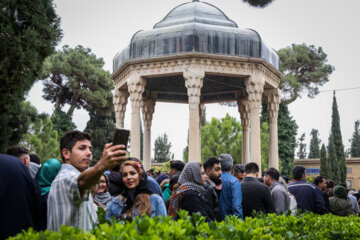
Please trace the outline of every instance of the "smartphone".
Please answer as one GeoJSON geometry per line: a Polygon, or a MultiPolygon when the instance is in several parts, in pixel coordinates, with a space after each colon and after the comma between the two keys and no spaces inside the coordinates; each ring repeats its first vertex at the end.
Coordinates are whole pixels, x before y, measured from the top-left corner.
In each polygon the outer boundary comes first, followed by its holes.
{"type": "Polygon", "coordinates": [[[118,145],[120,144],[125,145],[125,149],[127,152],[127,148],[130,132],[130,131],[126,129],[122,129],[116,128],[113,136],[113,140],[112,141],[113,145],[118,145]]]}

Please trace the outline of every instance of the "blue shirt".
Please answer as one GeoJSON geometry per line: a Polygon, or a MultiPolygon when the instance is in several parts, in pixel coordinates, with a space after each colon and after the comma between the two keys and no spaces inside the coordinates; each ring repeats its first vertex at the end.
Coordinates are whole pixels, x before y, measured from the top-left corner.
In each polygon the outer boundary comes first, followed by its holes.
{"type": "Polygon", "coordinates": [[[240,182],[233,176],[229,173],[227,172],[223,172],[221,176],[222,182],[222,188],[219,201],[220,208],[221,214],[223,221],[225,218],[225,216],[231,215],[235,215],[240,218],[243,218],[242,203],[242,195],[240,182]]]}

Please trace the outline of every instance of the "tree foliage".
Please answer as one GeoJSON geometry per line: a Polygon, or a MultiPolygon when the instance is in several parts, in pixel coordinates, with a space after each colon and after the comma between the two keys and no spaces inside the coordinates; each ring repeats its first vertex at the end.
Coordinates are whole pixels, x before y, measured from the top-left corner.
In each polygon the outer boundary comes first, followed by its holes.
{"type": "Polygon", "coordinates": [[[47,114],[39,114],[34,121],[30,124],[28,132],[24,136],[20,144],[24,146],[30,150],[38,155],[42,163],[48,159],[53,158],[60,158],[60,149],[58,137],[58,132],[53,128],[53,124],[51,120],[47,114]]]}
{"type": "Polygon", "coordinates": [[[62,111],[60,107],[56,107],[54,112],[51,117],[51,118],[53,125],[54,131],[55,129],[58,133],[58,135],[59,141],[63,135],[68,131],[73,130],[77,128],[75,124],[72,121],[71,117],[70,117],[63,111],[62,111]]]}
{"type": "Polygon", "coordinates": [[[305,139],[305,134],[304,132],[298,140],[299,150],[297,153],[298,158],[301,159],[305,159],[306,157],[306,144],[304,143],[305,139]]]}
{"type": "Polygon", "coordinates": [[[334,138],[332,134],[331,133],[329,138],[328,145],[328,159],[330,163],[331,167],[331,177],[335,182],[336,184],[340,184],[341,182],[341,171],[339,167],[338,159],[337,158],[335,146],[334,142],[334,138]]]}
{"type": "Polygon", "coordinates": [[[326,177],[327,179],[331,179],[332,178],[330,162],[328,161],[327,156],[326,148],[324,144],[323,143],[321,148],[320,155],[320,175],[326,177]]]}
{"type": "Polygon", "coordinates": [[[235,163],[242,163],[242,130],[240,122],[236,119],[227,114],[223,119],[212,118],[211,121],[206,123],[201,129],[201,136],[202,158],[203,160],[212,157],[219,157],[219,155],[223,153],[227,153],[231,155],[235,163]]]}
{"type": "Polygon", "coordinates": [[[156,138],[155,140],[154,147],[154,157],[152,161],[155,163],[161,163],[166,162],[172,159],[173,158],[173,154],[170,151],[172,144],[169,142],[168,137],[166,133],[164,133],[156,138]]]}
{"type": "Polygon", "coordinates": [[[320,146],[321,140],[319,139],[319,135],[318,130],[314,129],[311,130],[311,135],[312,137],[310,143],[310,150],[308,158],[320,158],[320,146]]]}
{"type": "Polygon", "coordinates": [[[329,81],[329,75],[333,72],[334,68],[331,64],[326,64],[327,60],[327,56],[321,47],[316,47],[313,45],[302,44],[292,44],[292,46],[278,50],[278,54],[280,58],[280,71],[286,75],[281,80],[279,88],[282,90],[283,102],[286,105],[294,101],[299,97],[301,97],[306,92],[308,97],[313,98],[319,93],[319,87],[329,81]]]}
{"type": "Polygon", "coordinates": [[[332,110],[331,134],[335,149],[336,158],[338,167],[340,171],[341,183],[345,183],[346,182],[346,178],[347,172],[345,155],[343,142],[342,141],[342,137],[340,125],[340,119],[335,93],[334,91],[332,110]]]}
{"type": "Polygon", "coordinates": [[[92,137],[91,141],[93,149],[92,151],[93,155],[92,165],[96,163],[101,158],[105,143],[106,144],[112,142],[112,137],[115,130],[115,113],[111,112],[108,114],[102,115],[98,114],[94,111],[89,113],[91,119],[87,123],[86,127],[84,131],[90,133],[92,137]]]}
{"type": "Polygon", "coordinates": [[[8,146],[18,144],[27,129],[22,129],[23,119],[18,119],[21,114],[24,96],[34,83],[38,76],[43,60],[52,53],[59,40],[61,39],[60,20],[54,9],[52,0],[26,0],[22,1],[8,0],[0,0],[0,7],[0,83],[0,152],[4,152],[8,146]]]}
{"type": "Polygon", "coordinates": [[[43,65],[41,77],[44,81],[44,93],[43,97],[55,104],[55,107],[61,107],[67,104],[71,105],[66,115],[72,116],[73,110],[83,108],[90,112],[95,109],[100,115],[108,112],[112,107],[112,96],[113,83],[109,77],[109,72],[103,69],[104,63],[103,58],[98,58],[92,53],[90,49],[79,45],[73,49],[65,45],[62,50],[57,52],[46,59],[43,65]]]}
{"type": "Polygon", "coordinates": [[[271,4],[274,0],[241,0],[246,3],[247,3],[251,6],[256,7],[263,8],[271,4]]]}
{"type": "Polygon", "coordinates": [[[359,127],[360,123],[360,120],[359,120],[355,122],[355,129],[351,141],[350,139],[351,144],[350,153],[352,158],[360,157],[360,131],[359,127]]]}

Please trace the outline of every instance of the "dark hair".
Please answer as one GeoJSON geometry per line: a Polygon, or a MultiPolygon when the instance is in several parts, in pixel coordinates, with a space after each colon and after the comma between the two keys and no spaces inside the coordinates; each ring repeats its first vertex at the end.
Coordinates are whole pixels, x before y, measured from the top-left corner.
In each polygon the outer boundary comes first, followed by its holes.
{"type": "Polygon", "coordinates": [[[215,164],[220,164],[220,163],[219,159],[214,157],[209,157],[211,158],[206,159],[203,165],[205,172],[208,169],[212,169],[215,164]]]}
{"type": "Polygon", "coordinates": [[[245,171],[247,174],[251,173],[249,174],[254,174],[258,172],[259,172],[259,166],[254,162],[249,162],[251,163],[247,163],[245,166],[245,171]]]}
{"type": "Polygon", "coordinates": [[[31,153],[30,156],[30,162],[37,163],[35,164],[40,164],[41,161],[40,160],[39,156],[34,153],[31,153]]]}
{"type": "Polygon", "coordinates": [[[179,179],[180,174],[176,174],[172,176],[169,183],[169,189],[172,191],[175,184],[177,184],[179,179]]]}
{"type": "Polygon", "coordinates": [[[18,158],[22,156],[24,154],[30,154],[30,152],[27,148],[20,146],[13,146],[8,148],[6,153],[10,155],[14,156],[18,158]]]}
{"type": "Polygon", "coordinates": [[[327,188],[334,188],[335,184],[333,180],[328,180],[327,183],[327,188]]]}
{"type": "Polygon", "coordinates": [[[296,179],[301,179],[303,174],[305,174],[305,167],[298,165],[300,166],[295,166],[292,171],[293,178],[296,179]]]}
{"type": "Polygon", "coordinates": [[[234,167],[234,173],[236,174],[240,173],[244,173],[245,171],[245,166],[242,164],[236,164],[234,167]]]}
{"type": "Polygon", "coordinates": [[[286,184],[290,181],[290,178],[286,176],[282,176],[282,177],[284,180],[286,184]]]}
{"type": "Polygon", "coordinates": [[[358,192],[356,193],[354,193],[353,196],[355,196],[357,199],[358,201],[360,197],[360,193],[358,192]]]}
{"type": "Polygon", "coordinates": [[[170,168],[177,170],[179,172],[181,172],[183,169],[185,165],[186,164],[182,161],[178,160],[173,160],[171,161],[170,162],[170,168]]]}
{"type": "Polygon", "coordinates": [[[317,176],[314,181],[314,183],[317,187],[318,185],[318,184],[323,182],[323,178],[324,179],[326,178],[323,176],[317,176]]]}
{"type": "Polygon", "coordinates": [[[278,170],[272,167],[270,168],[266,171],[265,170],[265,175],[269,176],[272,179],[276,181],[278,181],[280,176],[280,174],[278,170]]]}
{"type": "Polygon", "coordinates": [[[65,160],[62,154],[62,149],[67,149],[71,152],[73,147],[76,143],[78,141],[87,140],[91,141],[91,136],[90,134],[86,132],[82,132],[77,130],[71,130],[73,131],[69,131],[64,134],[60,141],[60,150],[63,161],[65,161],[65,160]]]}

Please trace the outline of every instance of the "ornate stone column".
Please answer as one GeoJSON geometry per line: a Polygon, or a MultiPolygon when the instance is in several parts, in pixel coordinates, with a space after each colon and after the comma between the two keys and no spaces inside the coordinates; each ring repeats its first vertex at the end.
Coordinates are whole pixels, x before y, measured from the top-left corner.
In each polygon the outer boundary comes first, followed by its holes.
{"type": "Polygon", "coordinates": [[[119,128],[124,128],[124,122],[126,107],[128,100],[129,94],[127,90],[115,89],[113,100],[114,108],[115,108],[116,120],[116,127],[119,128]]]}
{"type": "Polygon", "coordinates": [[[152,120],[156,102],[155,99],[147,98],[149,99],[143,99],[142,104],[142,109],[144,128],[143,149],[143,162],[145,170],[150,170],[151,166],[151,128],[152,120]]]}
{"type": "Polygon", "coordinates": [[[262,97],[265,81],[264,77],[260,73],[255,73],[252,75],[245,81],[246,88],[248,95],[248,101],[250,108],[250,131],[251,129],[250,136],[250,161],[258,164],[261,171],[261,150],[260,127],[260,109],[262,97]]]}
{"type": "Polygon", "coordinates": [[[278,139],[278,120],[277,122],[280,100],[280,96],[281,94],[279,89],[272,89],[270,90],[266,90],[264,93],[266,100],[268,109],[269,119],[269,167],[273,167],[277,169],[279,169],[278,139]]]}
{"type": "Polygon", "coordinates": [[[135,157],[140,159],[140,120],[141,122],[140,113],[140,109],[142,97],[142,94],[144,90],[145,84],[145,80],[140,77],[135,75],[136,76],[132,76],[127,80],[128,90],[130,94],[131,105],[132,109],[131,114],[131,123],[130,146],[130,153],[131,157],[135,157]]]}
{"type": "Polygon", "coordinates": [[[240,114],[242,127],[243,131],[242,140],[242,163],[245,164],[249,162],[250,162],[250,156],[249,139],[249,135],[250,115],[250,108],[248,100],[244,99],[238,99],[237,102],[238,106],[238,110],[240,114]]]}
{"type": "Polygon", "coordinates": [[[206,73],[199,67],[191,66],[183,72],[183,75],[185,80],[185,84],[187,88],[187,92],[189,100],[189,151],[188,158],[189,162],[194,161],[201,162],[201,146],[200,123],[201,120],[200,115],[200,105],[201,89],[203,85],[203,79],[206,73]]]}

